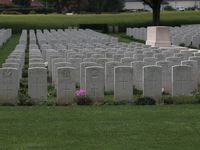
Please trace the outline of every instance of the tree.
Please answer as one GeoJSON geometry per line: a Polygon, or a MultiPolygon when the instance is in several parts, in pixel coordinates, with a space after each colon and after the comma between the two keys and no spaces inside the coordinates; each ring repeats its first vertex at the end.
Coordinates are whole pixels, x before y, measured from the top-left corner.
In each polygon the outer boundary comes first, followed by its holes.
{"type": "Polygon", "coordinates": [[[164,0],[143,0],[145,4],[149,5],[151,7],[153,11],[153,25],[157,26],[160,25],[160,11],[161,5],[163,1],[164,0]]]}
{"type": "Polygon", "coordinates": [[[124,0],[107,0],[105,6],[105,11],[110,12],[118,12],[122,10],[123,10],[125,2],[124,0]]]}
{"type": "Polygon", "coordinates": [[[17,5],[20,5],[24,7],[29,7],[30,5],[30,0],[13,0],[13,3],[17,5]]]}

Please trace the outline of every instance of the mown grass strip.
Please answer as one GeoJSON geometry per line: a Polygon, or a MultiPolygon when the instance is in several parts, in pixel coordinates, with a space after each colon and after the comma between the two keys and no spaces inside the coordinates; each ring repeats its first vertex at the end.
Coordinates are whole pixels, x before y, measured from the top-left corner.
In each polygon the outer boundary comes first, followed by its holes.
{"type": "Polygon", "coordinates": [[[1,47],[0,48],[0,67],[2,67],[2,63],[3,64],[5,60],[9,55],[15,48],[19,41],[20,34],[19,36],[19,34],[16,34],[12,35],[12,37],[1,47]]]}
{"type": "MultiPolygon", "coordinates": [[[[43,14],[37,15],[0,15],[0,28],[12,28],[14,32],[21,32],[22,29],[49,29],[54,28],[52,29],[66,28],[69,26],[94,25],[92,26],[96,27],[98,25],[120,25],[120,27],[124,28],[132,26],[139,27],[143,26],[143,27],[147,26],[152,25],[152,13],[148,12],[143,12],[139,13],[127,13],[105,14],[85,14],[69,16],[63,15],[54,14],[50,15],[41,15],[43,14]]],[[[161,13],[161,25],[166,25],[173,26],[185,24],[195,24],[199,23],[200,25],[200,11],[186,11],[182,12],[172,11],[165,11],[161,13]]]]}
{"type": "Polygon", "coordinates": [[[145,43],[145,41],[137,39],[135,39],[126,35],[126,33],[119,32],[121,33],[110,33],[109,35],[116,37],[120,38],[119,39],[119,42],[123,42],[127,43],[134,42],[145,43]]]}
{"type": "Polygon", "coordinates": [[[112,106],[68,107],[17,107],[0,107],[0,132],[1,136],[0,145],[2,150],[28,150],[32,149],[43,150],[87,150],[125,150],[198,150],[200,146],[199,138],[200,140],[200,113],[198,105],[180,105],[176,106],[112,106]]]}

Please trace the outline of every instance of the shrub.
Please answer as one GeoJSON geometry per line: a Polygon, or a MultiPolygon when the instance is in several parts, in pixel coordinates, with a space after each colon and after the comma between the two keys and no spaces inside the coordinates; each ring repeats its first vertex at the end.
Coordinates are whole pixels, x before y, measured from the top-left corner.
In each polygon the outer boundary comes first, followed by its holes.
{"type": "Polygon", "coordinates": [[[169,105],[170,104],[174,104],[174,100],[172,96],[171,96],[165,95],[167,96],[163,96],[161,99],[161,103],[162,102],[165,104],[169,105]]]}
{"type": "Polygon", "coordinates": [[[143,91],[141,90],[139,90],[134,87],[133,90],[133,95],[142,95],[143,93],[143,91]]]}
{"type": "Polygon", "coordinates": [[[21,13],[17,11],[2,11],[1,14],[14,15],[20,15],[21,13]]]}
{"type": "Polygon", "coordinates": [[[20,89],[18,95],[19,105],[33,105],[31,103],[31,99],[26,90],[22,89],[20,89]]]}
{"type": "Polygon", "coordinates": [[[24,69],[23,68],[22,75],[23,78],[28,78],[28,70],[24,69]]]}
{"type": "Polygon", "coordinates": [[[173,96],[174,103],[177,104],[197,104],[198,103],[198,99],[194,96],[175,96],[174,98],[173,96]]]}
{"type": "Polygon", "coordinates": [[[23,89],[28,89],[28,83],[27,78],[22,78],[20,81],[20,88],[23,89]]]}
{"type": "Polygon", "coordinates": [[[156,102],[153,98],[147,97],[142,97],[138,99],[135,101],[136,106],[137,105],[155,105],[156,103],[156,102]]]}
{"type": "Polygon", "coordinates": [[[91,105],[92,104],[92,100],[87,96],[78,96],[80,97],[76,97],[75,100],[78,105],[91,105]]]}
{"type": "Polygon", "coordinates": [[[76,84],[76,88],[77,90],[80,89],[80,86],[77,82],[76,84]]]}
{"type": "Polygon", "coordinates": [[[185,45],[186,44],[183,43],[179,44],[179,46],[185,47],[185,45]]]}
{"type": "Polygon", "coordinates": [[[48,85],[48,97],[51,98],[53,97],[54,99],[57,95],[56,90],[54,86],[52,85],[48,85]]]}
{"type": "Polygon", "coordinates": [[[114,91],[106,91],[105,90],[104,95],[108,96],[106,95],[114,95],[114,91]]]}
{"type": "Polygon", "coordinates": [[[200,92],[199,92],[195,95],[195,99],[196,98],[198,103],[200,103],[200,92]]]}
{"type": "Polygon", "coordinates": [[[167,6],[163,8],[165,9],[163,10],[170,11],[176,10],[171,6],[167,6]]]}
{"type": "Polygon", "coordinates": [[[86,95],[86,90],[82,89],[78,90],[77,90],[75,94],[76,96],[75,100],[78,105],[91,105],[92,104],[92,100],[87,96],[86,95]]]}

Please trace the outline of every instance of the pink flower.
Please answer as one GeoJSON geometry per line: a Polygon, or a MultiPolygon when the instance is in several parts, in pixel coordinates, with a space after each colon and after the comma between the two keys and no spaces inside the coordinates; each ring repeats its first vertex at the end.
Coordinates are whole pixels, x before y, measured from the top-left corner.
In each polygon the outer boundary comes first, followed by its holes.
{"type": "Polygon", "coordinates": [[[81,89],[77,91],[76,90],[75,95],[78,97],[85,96],[86,94],[86,90],[85,89],[81,89]]]}

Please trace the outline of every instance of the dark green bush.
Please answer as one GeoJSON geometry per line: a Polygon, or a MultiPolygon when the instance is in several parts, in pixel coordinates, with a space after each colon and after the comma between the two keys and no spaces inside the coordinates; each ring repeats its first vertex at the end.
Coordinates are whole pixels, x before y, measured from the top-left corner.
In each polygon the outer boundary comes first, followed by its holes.
{"type": "Polygon", "coordinates": [[[174,100],[172,96],[166,95],[167,96],[163,96],[161,99],[161,103],[162,101],[163,103],[168,105],[173,104],[174,104],[174,100]]]}
{"type": "Polygon", "coordinates": [[[76,84],[76,88],[77,90],[80,89],[80,86],[77,82],[76,84]]]}
{"type": "Polygon", "coordinates": [[[17,11],[5,11],[7,10],[3,11],[2,10],[1,14],[14,15],[20,15],[21,13],[17,11]]]}
{"type": "Polygon", "coordinates": [[[196,93],[195,97],[197,100],[199,104],[200,102],[200,92],[198,92],[199,93],[196,93]]]}
{"type": "Polygon", "coordinates": [[[135,88],[133,88],[133,95],[142,95],[143,93],[143,91],[141,90],[139,90],[135,88]]]}
{"type": "Polygon", "coordinates": [[[48,85],[48,97],[50,98],[54,98],[58,95],[57,94],[55,87],[52,85],[48,85]]]}
{"type": "Polygon", "coordinates": [[[28,78],[28,70],[27,70],[24,68],[22,72],[22,77],[24,78],[28,78]]]}
{"type": "Polygon", "coordinates": [[[185,47],[185,45],[186,44],[183,43],[179,44],[179,46],[185,47]]]}
{"type": "Polygon", "coordinates": [[[116,102],[115,100],[114,105],[130,105],[134,104],[134,101],[122,101],[116,102]]]}
{"type": "Polygon", "coordinates": [[[23,89],[28,89],[28,79],[26,78],[22,78],[20,81],[20,88],[23,89]]]}
{"type": "Polygon", "coordinates": [[[174,98],[173,96],[174,103],[177,104],[197,104],[198,103],[198,99],[194,96],[175,96],[174,98]]]}
{"type": "Polygon", "coordinates": [[[114,91],[106,91],[105,90],[104,95],[108,96],[106,95],[114,95],[114,91]]]}
{"type": "Polygon", "coordinates": [[[80,97],[76,97],[75,100],[78,105],[91,105],[92,103],[91,97],[90,99],[88,96],[78,96],[80,97]]]}
{"type": "Polygon", "coordinates": [[[170,11],[176,10],[171,6],[170,5],[163,8],[165,9],[163,10],[170,11]]]}
{"type": "Polygon", "coordinates": [[[137,105],[155,105],[156,103],[156,102],[153,98],[147,97],[142,97],[138,99],[135,101],[136,106],[137,105]]]}
{"type": "Polygon", "coordinates": [[[23,105],[21,106],[26,105],[26,106],[33,105],[31,103],[31,99],[27,92],[28,91],[23,90],[25,89],[20,89],[18,95],[18,97],[19,105],[23,105]]]}

